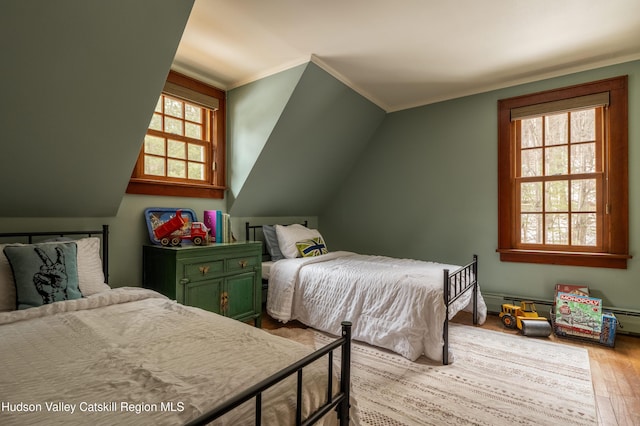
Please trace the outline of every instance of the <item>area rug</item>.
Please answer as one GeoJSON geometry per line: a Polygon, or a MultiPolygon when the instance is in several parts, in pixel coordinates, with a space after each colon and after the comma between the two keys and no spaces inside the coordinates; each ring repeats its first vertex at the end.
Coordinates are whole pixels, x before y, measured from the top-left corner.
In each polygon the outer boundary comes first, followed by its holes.
{"type": "MultiPolygon", "coordinates": [[[[597,425],[595,402],[587,349],[554,343],[548,340],[508,334],[460,324],[450,324],[450,347],[456,361],[445,367],[422,357],[412,362],[396,354],[358,342],[352,342],[352,395],[356,401],[359,424],[372,426],[427,425],[493,425],[506,424],[529,425],[597,425]]],[[[299,329],[286,331],[285,336],[308,344],[312,333],[317,348],[329,342],[334,338],[316,331],[299,329]]]]}

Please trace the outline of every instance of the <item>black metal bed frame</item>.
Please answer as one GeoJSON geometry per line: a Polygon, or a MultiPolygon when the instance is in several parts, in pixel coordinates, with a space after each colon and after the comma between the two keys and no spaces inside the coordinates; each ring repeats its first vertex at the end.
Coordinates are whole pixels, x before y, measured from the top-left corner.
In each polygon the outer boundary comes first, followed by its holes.
{"type": "Polygon", "coordinates": [[[478,256],[473,254],[473,261],[466,265],[451,273],[446,268],[443,272],[443,284],[444,282],[443,295],[446,313],[443,328],[443,337],[444,341],[443,350],[443,365],[449,365],[449,335],[448,331],[449,321],[449,306],[470,289],[472,289],[473,305],[473,324],[478,325],[478,312],[477,305],[478,283],[477,275],[478,263],[478,256]]]}
{"type": "Polygon", "coordinates": [[[255,399],[255,425],[261,425],[262,401],[262,395],[267,389],[292,375],[297,373],[296,402],[296,425],[313,425],[335,408],[341,426],[349,425],[350,391],[351,323],[345,320],[342,324],[342,336],[295,363],[283,369],[244,391],[210,411],[188,423],[187,426],[204,425],[218,418],[251,399],[255,399]],[[328,361],[327,399],[325,403],[318,408],[306,419],[302,419],[303,368],[322,357],[327,356],[328,361]],[[338,393],[333,394],[333,351],[341,347],[340,384],[338,393]]]}
{"type": "Polygon", "coordinates": [[[93,236],[100,236],[101,240],[101,250],[102,266],[105,279],[105,283],[108,283],[109,257],[109,225],[103,224],[101,230],[75,231],[64,231],[60,232],[56,231],[48,231],[40,232],[36,231],[32,232],[18,232],[0,233],[0,239],[17,237],[19,238],[26,239],[28,244],[32,244],[34,241],[34,237],[62,237],[74,235],[76,236],[81,235],[90,237],[93,236]]]}
{"type": "MultiPolygon", "coordinates": [[[[455,271],[451,272],[446,268],[443,272],[444,277],[443,299],[445,306],[446,314],[443,326],[443,337],[444,341],[443,348],[443,365],[449,365],[449,309],[450,305],[472,288],[473,294],[473,324],[477,326],[478,322],[477,300],[478,286],[477,274],[478,264],[478,256],[473,254],[473,261],[455,271]]],[[[245,226],[246,240],[256,240],[256,230],[264,225],[251,225],[246,221],[245,226]]],[[[303,226],[307,226],[307,221],[305,221],[303,226]]]]}

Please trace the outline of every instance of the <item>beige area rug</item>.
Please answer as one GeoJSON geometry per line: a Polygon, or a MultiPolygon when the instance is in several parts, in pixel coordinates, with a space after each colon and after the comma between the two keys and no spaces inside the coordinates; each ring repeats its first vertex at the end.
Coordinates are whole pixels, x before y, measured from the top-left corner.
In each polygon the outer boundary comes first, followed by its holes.
{"type": "MultiPolygon", "coordinates": [[[[597,425],[595,403],[587,350],[540,339],[508,334],[465,325],[450,324],[450,347],[456,362],[447,366],[434,363],[423,357],[413,362],[393,353],[358,342],[352,342],[352,394],[356,402],[360,424],[376,426],[401,425],[597,425]]],[[[308,329],[281,329],[273,333],[309,344],[313,337],[318,348],[331,341],[333,337],[308,329]]]]}

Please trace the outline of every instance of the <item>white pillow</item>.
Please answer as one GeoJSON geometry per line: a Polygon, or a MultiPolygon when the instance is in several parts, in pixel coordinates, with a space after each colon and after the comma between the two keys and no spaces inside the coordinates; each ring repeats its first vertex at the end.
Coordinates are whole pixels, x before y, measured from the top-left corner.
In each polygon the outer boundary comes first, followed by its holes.
{"type": "MultiPolygon", "coordinates": [[[[77,261],[79,284],[79,288],[83,296],[87,296],[98,293],[103,291],[110,290],[110,286],[105,283],[105,279],[102,267],[102,261],[100,256],[101,240],[97,237],[91,237],[75,240],[78,248],[77,253],[77,261]]],[[[16,291],[15,284],[11,267],[4,253],[4,247],[7,245],[23,245],[25,244],[0,244],[0,312],[4,312],[16,310],[16,291]]]]}
{"type": "Polygon", "coordinates": [[[0,244],[0,312],[6,312],[16,310],[17,296],[12,270],[9,262],[4,253],[4,247],[9,244],[0,244]]]}
{"type": "Polygon", "coordinates": [[[305,226],[298,224],[293,224],[287,226],[279,225],[275,225],[279,248],[285,258],[292,258],[301,257],[296,245],[297,242],[321,236],[318,230],[306,228],[305,226]]]}
{"type": "Polygon", "coordinates": [[[105,278],[100,254],[101,244],[100,238],[96,237],[90,237],[76,240],[78,248],[77,252],[78,254],[77,264],[78,268],[79,288],[84,297],[104,291],[110,290],[110,286],[105,283],[105,278]]]}

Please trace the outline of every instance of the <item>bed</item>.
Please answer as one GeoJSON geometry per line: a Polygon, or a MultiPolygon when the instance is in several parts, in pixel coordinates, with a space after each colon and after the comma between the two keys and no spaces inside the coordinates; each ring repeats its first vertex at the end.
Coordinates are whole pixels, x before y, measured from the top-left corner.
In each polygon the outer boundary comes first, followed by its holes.
{"type": "Polygon", "coordinates": [[[196,308],[181,305],[151,290],[140,288],[111,288],[108,284],[108,229],[106,225],[102,230],[88,231],[0,234],[0,355],[4,367],[0,371],[0,425],[40,424],[147,425],[218,424],[222,425],[273,424],[301,424],[346,425],[354,415],[349,404],[350,323],[344,322],[340,338],[317,350],[228,318],[196,308]],[[334,367],[333,352],[341,351],[342,362],[334,367]],[[22,274],[27,274],[32,283],[28,286],[22,274]],[[19,236],[23,243],[14,243],[19,236]]]}
{"type": "Polygon", "coordinates": [[[268,277],[268,295],[266,301],[266,310],[274,319],[284,322],[296,320],[308,326],[334,335],[339,333],[339,318],[347,318],[353,325],[352,338],[393,351],[413,361],[422,355],[445,364],[453,362],[454,356],[449,350],[448,322],[459,312],[465,310],[472,312],[474,324],[484,323],[487,310],[478,285],[478,258],[474,255],[470,262],[463,266],[381,256],[364,255],[345,251],[329,251],[321,234],[301,224],[279,225],[251,225],[248,221],[245,226],[247,240],[263,240],[266,250],[263,256],[263,277],[268,277]]]}

